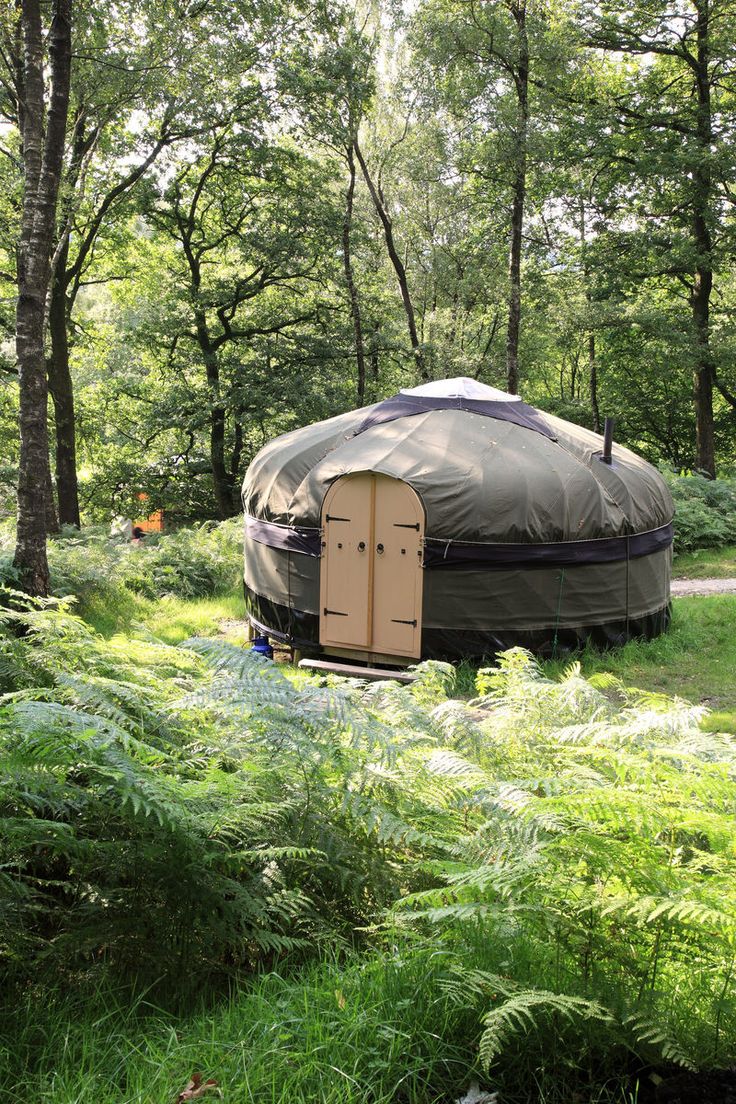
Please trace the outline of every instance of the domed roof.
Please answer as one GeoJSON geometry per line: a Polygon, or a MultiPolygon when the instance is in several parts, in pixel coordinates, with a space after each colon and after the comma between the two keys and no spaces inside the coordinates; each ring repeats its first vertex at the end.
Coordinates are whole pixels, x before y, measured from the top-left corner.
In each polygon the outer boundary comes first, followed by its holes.
{"type": "Polygon", "coordinates": [[[419,494],[426,509],[426,538],[456,542],[502,542],[531,544],[595,539],[649,532],[671,522],[674,507],[666,484],[656,469],[626,448],[614,444],[612,464],[601,462],[602,437],[579,426],[536,410],[519,398],[465,377],[407,388],[394,397],[278,437],[258,453],[248,470],[243,489],[244,508],[249,517],[290,526],[319,527],[322,502],[327,489],[339,476],[368,470],[405,481],[419,494]]]}
{"type": "Polygon", "coordinates": [[[458,377],[450,379],[430,382],[412,388],[402,388],[399,394],[404,395],[414,395],[434,397],[474,399],[484,401],[521,402],[520,396],[508,393],[467,377],[458,377]]]}

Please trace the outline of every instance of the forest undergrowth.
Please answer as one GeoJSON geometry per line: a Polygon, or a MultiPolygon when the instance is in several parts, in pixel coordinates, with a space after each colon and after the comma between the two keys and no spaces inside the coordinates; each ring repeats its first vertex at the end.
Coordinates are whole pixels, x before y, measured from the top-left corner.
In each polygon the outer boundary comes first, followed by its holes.
{"type": "Polygon", "coordinates": [[[662,695],[629,689],[609,673],[583,678],[576,663],[551,680],[523,650],[505,652],[498,667],[478,670],[473,699],[458,699],[451,666],[426,662],[412,687],[317,678],[278,667],[227,640],[195,638],[176,648],[146,635],[101,637],[62,602],[34,603],[7,591],[0,640],[0,942],[3,979],[0,1088],[10,1101],[169,1102],[203,1066],[232,1100],[445,1100],[458,1098],[473,1077],[500,1091],[502,1100],[622,1100],[650,1064],[703,1069],[734,1061],[735,757],[732,738],[702,729],[704,708],[662,695]]]}

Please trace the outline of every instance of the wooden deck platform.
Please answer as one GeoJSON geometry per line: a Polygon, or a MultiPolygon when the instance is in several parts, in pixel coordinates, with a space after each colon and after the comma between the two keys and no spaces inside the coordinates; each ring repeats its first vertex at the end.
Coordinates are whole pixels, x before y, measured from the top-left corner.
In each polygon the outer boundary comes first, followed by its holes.
{"type": "Polygon", "coordinates": [[[348,678],[357,678],[370,681],[391,680],[407,683],[414,682],[417,676],[406,671],[392,670],[385,670],[377,668],[352,665],[340,662],[333,662],[315,659],[303,659],[298,663],[299,668],[308,669],[319,672],[335,674],[348,678]]]}

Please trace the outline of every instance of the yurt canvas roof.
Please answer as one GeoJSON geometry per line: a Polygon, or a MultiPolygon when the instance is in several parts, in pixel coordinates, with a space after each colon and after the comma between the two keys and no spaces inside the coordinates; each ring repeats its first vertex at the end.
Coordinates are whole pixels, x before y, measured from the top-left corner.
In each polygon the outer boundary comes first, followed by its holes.
{"type": "Polygon", "coordinates": [[[627,449],[614,444],[612,464],[601,463],[601,438],[593,432],[530,407],[520,399],[468,378],[435,382],[404,390],[391,399],[291,432],[270,442],[254,459],[244,485],[244,508],[250,517],[289,526],[319,527],[321,506],[327,488],[341,476],[366,470],[403,480],[418,492],[426,509],[426,537],[453,542],[506,542],[530,544],[589,540],[647,532],[669,524],[674,510],[667,486],[656,469],[627,449]]]}

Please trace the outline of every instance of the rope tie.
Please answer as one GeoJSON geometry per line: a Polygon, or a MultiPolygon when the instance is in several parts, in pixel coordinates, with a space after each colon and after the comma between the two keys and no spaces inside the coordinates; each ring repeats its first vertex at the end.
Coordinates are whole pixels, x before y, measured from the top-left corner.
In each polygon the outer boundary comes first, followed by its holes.
{"type": "Polygon", "coordinates": [[[563,565],[560,574],[560,585],[558,597],[552,646],[553,656],[556,656],[557,650],[559,625],[565,574],[565,569],[563,565]]]}
{"type": "Polygon", "coordinates": [[[630,620],[630,535],[627,533],[626,540],[626,620],[626,640],[629,640],[630,620]]]}

